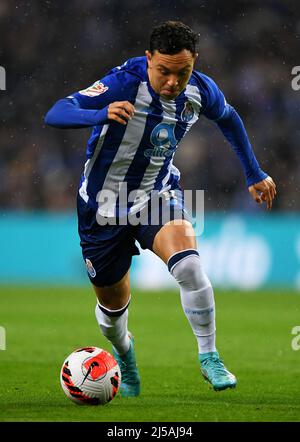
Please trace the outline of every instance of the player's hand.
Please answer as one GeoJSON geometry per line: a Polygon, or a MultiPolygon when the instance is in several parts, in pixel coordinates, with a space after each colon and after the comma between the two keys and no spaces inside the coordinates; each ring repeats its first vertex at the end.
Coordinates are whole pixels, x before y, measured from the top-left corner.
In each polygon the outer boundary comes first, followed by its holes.
{"type": "Polygon", "coordinates": [[[122,101],[118,102],[115,102],[111,103],[108,107],[108,118],[109,120],[113,120],[121,124],[126,125],[128,121],[129,120],[133,117],[135,110],[134,106],[129,102],[127,101],[122,101]]]}
{"type": "Polygon", "coordinates": [[[269,175],[267,178],[253,185],[248,187],[248,189],[250,193],[253,198],[258,204],[263,204],[261,203],[266,202],[268,211],[269,210],[271,210],[272,206],[273,199],[275,198],[276,192],[276,186],[273,180],[269,175]]]}

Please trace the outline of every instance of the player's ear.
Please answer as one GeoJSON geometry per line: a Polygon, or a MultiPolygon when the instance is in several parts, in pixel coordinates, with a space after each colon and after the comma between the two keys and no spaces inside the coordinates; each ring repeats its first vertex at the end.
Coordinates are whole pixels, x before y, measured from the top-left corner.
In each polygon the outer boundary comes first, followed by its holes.
{"type": "Polygon", "coordinates": [[[147,51],[146,49],[145,54],[147,58],[148,66],[151,67],[152,61],[152,55],[150,51],[148,49],[147,51]]]}

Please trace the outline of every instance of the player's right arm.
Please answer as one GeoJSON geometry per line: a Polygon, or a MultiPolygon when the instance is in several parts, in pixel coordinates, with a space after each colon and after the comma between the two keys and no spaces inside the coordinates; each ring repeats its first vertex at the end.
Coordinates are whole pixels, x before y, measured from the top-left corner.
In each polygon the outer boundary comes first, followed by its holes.
{"type": "Polygon", "coordinates": [[[63,99],[58,100],[45,116],[45,120],[46,124],[59,128],[82,128],[106,124],[112,121],[115,121],[126,126],[128,120],[134,115],[134,106],[127,100],[121,100],[125,98],[122,90],[118,93],[120,89],[118,79],[113,75],[105,78],[105,83],[98,81],[88,88],[75,93],[63,99]]]}

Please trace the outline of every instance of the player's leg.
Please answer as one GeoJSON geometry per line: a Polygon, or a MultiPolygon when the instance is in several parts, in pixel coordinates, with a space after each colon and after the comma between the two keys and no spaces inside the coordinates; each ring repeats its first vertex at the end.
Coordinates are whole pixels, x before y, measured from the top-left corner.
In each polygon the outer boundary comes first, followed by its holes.
{"type": "Polygon", "coordinates": [[[196,240],[192,226],[187,220],[183,220],[180,226],[174,220],[162,226],[154,238],[152,249],[168,266],[169,270],[180,286],[180,293],[183,309],[197,340],[199,352],[199,359],[201,364],[203,376],[210,382],[216,390],[221,390],[227,388],[233,388],[236,384],[236,379],[225,367],[216,350],[215,304],[213,290],[210,282],[203,268],[197,249],[196,240]]]}
{"type": "Polygon", "coordinates": [[[170,272],[180,286],[180,293],[182,306],[186,316],[190,323],[198,343],[199,353],[204,353],[216,351],[215,340],[215,305],[213,292],[211,284],[201,264],[194,232],[192,225],[186,220],[182,220],[182,225],[176,225],[176,221],[171,221],[162,227],[156,235],[153,244],[153,251],[157,255],[166,263],[170,272]]]}
{"type": "Polygon", "coordinates": [[[128,329],[128,309],[130,301],[130,291],[129,270],[117,283],[107,286],[99,287],[93,284],[93,286],[97,299],[97,303],[95,311],[97,321],[101,330],[103,335],[108,339],[119,354],[126,354],[130,346],[130,341],[128,329]]]}
{"type": "Polygon", "coordinates": [[[95,210],[90,207],[78,196],[78,222],[82,251],[90,281],[93,285],[97,298],[97,302],[95,311],[98,324],[102,333],[111,343],[113,347],[113,352],[120,366],[122,377],[120,392],[125,396],[131,396],[139,394],[140,386],[140,381],[137,370],[133,345],[133,340],[128,330],[128,309],[130,301],[130,293],[129,270],[133,255],[139,254],[139,250],[135,245],[135,241],[127,230],[126,226],[100,226],[97,222],[95,210]]]}
{"type": "Polygon", "coordinates": [[[94,283],[93,286],[97,297],[96,314],[96,318],[103,335],[110,341],[113,346],[113,354],[120,367],[122,376],[120,390],[121,396],[131,397],[139,395],[140,391],[140,378],[137,367],[135,354],[133,337],[128,330],[128,308],[130,301],[130,289],[129,270],[118,282],[109,286],[98,287],[94,283]]]}

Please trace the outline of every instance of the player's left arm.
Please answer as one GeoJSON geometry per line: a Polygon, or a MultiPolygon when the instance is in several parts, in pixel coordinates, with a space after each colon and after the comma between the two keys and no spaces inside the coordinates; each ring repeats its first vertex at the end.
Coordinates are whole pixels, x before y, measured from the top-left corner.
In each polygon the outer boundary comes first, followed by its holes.
{"type": "Polygon", "coordinates": [[[245,128],[242,119],[234,108],[226,103],[222,117],[217,120],[216,123],[226,138],[230,143],[240,160],[243,166],[246,178],[248,189],[253,199],[258,203],[266,202],[267,208],[270,210],[276,194],[276,186],[272,178],[261,169],[254,153],[245,128]]]}
{"type": "Polygon", "coordinates": [[[206,104],[204,114],[210,119],[214,120],[225,137],[229,142],[240,160],[243,167],[249,192],[254,200],[259,204],[266,202],[267,209],[271,209],[274,198],[276,194],[276,186],[272,178],[260,168],[259,164],[255,156],[244,125],[242,119],[234,108],[226,102],[223,94],[213,80],[207,77],[206,104]]]}

